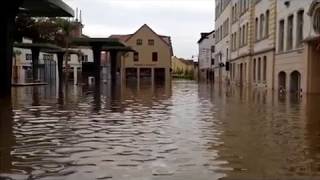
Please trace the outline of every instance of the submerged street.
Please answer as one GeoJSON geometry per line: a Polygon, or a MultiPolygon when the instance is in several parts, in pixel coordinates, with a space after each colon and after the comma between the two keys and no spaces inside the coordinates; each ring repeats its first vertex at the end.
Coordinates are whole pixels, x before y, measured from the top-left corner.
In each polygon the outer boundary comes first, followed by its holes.
{"type": "Polygon", "coordinates": [[[13,88],[12,103],[1,101],[0,114],[1,119],[0,134],[0,179],[64,179],[75,180],[96,179],[175,180],[192,179],[196,180],[266,178],[292,178],[317,177],[320,173],[320,128],[318,107],[320,96],[310,96],[300,99],[292,97],[279,97],[266,92],[246,89],[221,87],[210,84],[199,84],[194,81],[173,81],[172,84],[153,85],[142,83],[138,88],[136,83],[129,83],[113,90],[104,83],[98,93],[94,87],[66,86],[63,94],[59,94],[55,86],[13,88]]]}

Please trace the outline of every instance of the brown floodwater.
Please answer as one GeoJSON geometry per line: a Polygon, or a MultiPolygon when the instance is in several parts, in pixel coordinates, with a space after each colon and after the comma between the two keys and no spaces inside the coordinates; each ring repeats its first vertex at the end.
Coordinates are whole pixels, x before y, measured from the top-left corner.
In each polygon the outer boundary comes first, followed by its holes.
{"type": "Polygon", "coordinates": [[[63,87],[63,93],[53,86],[14,88],[12,100],[0,100],[0,179],[33,179],[54,180],[58,179],[79,180],[95,179],[136,180],[185,180],[248,179],[301,179],[320,178],[320,96],[310,96],[299,98],[292,96],[279,96],[266,91],[250,89],[230,88],[197,83],[193,81],[173,81],[172,84],[158,84],[153,86],[143,82],[139,87],[134,83],[112,87],[104,83],[100,88],[75,86],[71,85],[63,87]]]}

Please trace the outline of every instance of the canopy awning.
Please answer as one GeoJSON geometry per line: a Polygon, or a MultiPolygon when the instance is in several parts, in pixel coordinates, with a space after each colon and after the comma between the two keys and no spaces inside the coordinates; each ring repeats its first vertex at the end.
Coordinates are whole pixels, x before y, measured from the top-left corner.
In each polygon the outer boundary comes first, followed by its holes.
{"type": "Polygon", "coordinates": [[[113,38],[76,38],[72,40],[72,45],[77,46],[94,46],[98,45],[102,47],[126,47],[126,45],[121,42],[117,39],[113,38]]]}
{"type": "Polygon", "coordinates": [[[130,47],[122,47],[108,46],[104,46],[103,48],[102,46],[102,51],[114,51],[129,52],[136,52],[135,50],[130,47]]]}
{"type": "Polygon", "coordinates": [[[61,0],[24,0],[22,5],[19,9],[19,13],[21,13],[32,16],[33,17],[73,17],[74,13],[73,9],[61,0]]]}
{"type": "Polygon", "coordinates": [[[44,52],[56,50],[54,51],[61,51],[62,49],[62,48],[53,44],[41,43],[16,43],[15,42],[14,47],[18,48],[29,49],[37,48],[44,52]]]}

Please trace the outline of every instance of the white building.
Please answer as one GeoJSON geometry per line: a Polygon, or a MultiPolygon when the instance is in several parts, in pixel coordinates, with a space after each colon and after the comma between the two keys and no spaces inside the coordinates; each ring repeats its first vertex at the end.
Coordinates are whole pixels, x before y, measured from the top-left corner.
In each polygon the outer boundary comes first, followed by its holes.
{"type": "Polygon", "coordinates": [[[214,54],[215,50],[215,31],[212,31],[208,33],[201,33],[201,37],[199,41],[198,40],[199,50],[199,55],[198,59],[199,65],[199,76],[200,80],[214,80],[214,73],[213,68],[215,64],[214,54]]]}
{"type": "Polygon", "coordinates": [[[226,69],[230,59],[231,31],[230,22],[232,9],[231,6],[231,0],[216,0],[216,7],[215,14],[216,12],[215,21],[215,47],[216,51],[215,52],[215,62],[216,60],[214,67],[215,82],[220,82],[218,83],[227,82],[225,81],[229,79],[229,72],[228,74],[229,69],[226,69]]]}

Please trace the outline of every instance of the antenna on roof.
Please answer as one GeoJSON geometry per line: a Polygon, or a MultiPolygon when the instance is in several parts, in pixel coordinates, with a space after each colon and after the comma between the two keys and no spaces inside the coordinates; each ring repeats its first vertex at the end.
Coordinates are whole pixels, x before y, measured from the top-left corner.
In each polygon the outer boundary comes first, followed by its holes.
{"type": "Polygon", "coordinates": [[[76,8],[76,17],[75,21],[78,22],[78,8],[76,8]]]}
{"type": "Polygon", "coordinates": [[[80,9],[80,23],[82,23],[82,11],[80,9]]]}

